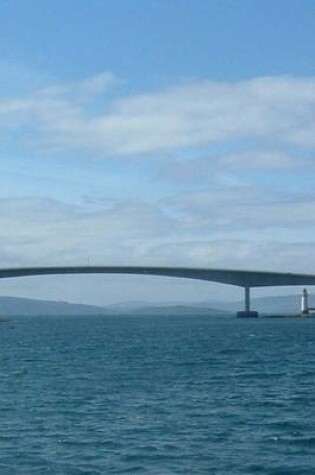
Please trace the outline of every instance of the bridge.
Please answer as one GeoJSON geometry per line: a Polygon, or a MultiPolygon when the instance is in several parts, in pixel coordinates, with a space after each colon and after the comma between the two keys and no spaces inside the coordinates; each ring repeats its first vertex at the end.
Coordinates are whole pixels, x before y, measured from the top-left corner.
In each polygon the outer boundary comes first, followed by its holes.
{"type": "Polygon", "coordinates": [[[250,305],[250,289],[254,287],[280,286],[309,285],[315,285],[315,275],[292,273],[270,272],[261,271],[217,269],[178,267],[131,266],[56,266],[52,267],[28,267],[0,268],[0,279],[30,276],[70,274],[126,274],[149,275],[194,279],[231,285],[244,288],[245,296],[245,304],[244,311],[238,312],[237,316],[244,317],[254,317],[259,316],[257,312],[251,310],[250,305]]]}

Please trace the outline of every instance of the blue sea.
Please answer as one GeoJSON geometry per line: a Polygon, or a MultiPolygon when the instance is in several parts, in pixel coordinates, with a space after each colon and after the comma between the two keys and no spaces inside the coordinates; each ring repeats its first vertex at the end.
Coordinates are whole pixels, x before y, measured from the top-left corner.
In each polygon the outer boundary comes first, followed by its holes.
{"type": "Polygon", "coordinates": [[[61,474],[67,475],[128,474],[170,475],[175,474],[226,474],[315,475],[315,319],[264,319],[242,320],[231,317],[192,317],[81,317],[18,317],[0,325],[0,408],[1,414],[0,437],[0,475],[61,474]]]}

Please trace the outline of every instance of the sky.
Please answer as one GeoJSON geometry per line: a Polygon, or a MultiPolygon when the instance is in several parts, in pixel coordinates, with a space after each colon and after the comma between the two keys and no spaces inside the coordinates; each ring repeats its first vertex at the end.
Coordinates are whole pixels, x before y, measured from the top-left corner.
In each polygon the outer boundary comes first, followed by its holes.
{"type": "MultiPolygon", "coordinates": [[[[206,267],[315,273],[315,70],[315,5],[313,0],[56,0],[2,0],[0,7],[0,173],[0,267],[66,265],[140,265],[206,267]]],[[[240,291],[232,287],[211,283],[158,277],[89,276],[55,276],[1,280],[0,294],[104,305],[123,301],[184,302],[239,298],[240,291]]],[[[283,289],[272,289],[269,293],[284,293],[283,289]]]]}

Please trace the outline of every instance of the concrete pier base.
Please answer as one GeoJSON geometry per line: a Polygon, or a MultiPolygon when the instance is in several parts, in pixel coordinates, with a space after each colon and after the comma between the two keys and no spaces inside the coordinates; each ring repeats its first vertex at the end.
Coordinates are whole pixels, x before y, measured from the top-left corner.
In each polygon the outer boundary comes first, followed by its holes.
{"type": "Polygon", "coordinates": [[[236,317],[239,318],[257,318],[259,315],[257,311],[248,311],[244,310],[246,311],[239,311],[236,313],[236,317]]]}

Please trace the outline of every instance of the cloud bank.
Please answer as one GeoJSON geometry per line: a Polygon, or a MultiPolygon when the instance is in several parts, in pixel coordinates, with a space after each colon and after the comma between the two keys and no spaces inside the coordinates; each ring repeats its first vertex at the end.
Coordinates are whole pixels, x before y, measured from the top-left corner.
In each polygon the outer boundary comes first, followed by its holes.
{"type": "Polygon", "coordinates": [[[143,201],[116,201],[92,211],[82,206],[71,206],[60,201],[40,198],[10,199],[0,199],[0,258],[3,266],[20,265],[43,265],[101,263],[112,265],[176,265],[269,268],[286,269],[293,263],[292,256],[298,257],[293,268],[309,266],[310,272],[315,258],[315,251],[312,247],[315,224],[315,196],[295,196],[290,198],[276,195],[262,198],[257,190],[225,190],[220,193],[194,193],[189,196],[179,195],[154,204],[143,201]],[[308,254],[307,261],[300,258],[306,250],[308,254]]]}
{"type": "Polygon", "coordinates": [[[109,73],[104,73],[79,83],[37,90],[25,97],[0,100],[0,123],[9,136],[16,130],[28,130],[28,139],[33,139],[49,149],[85,149],[101,155],[126,155],[151,154],[169,150],[200,146],[226,141],[257,139],[272,143],[287,144],[313,149],[315,145],[315,79],[294,77],[266,77],[231,83],[221,83],[204,80],[185,83],[160,91],[155,91],[113,99],[109,90],[115,83],[115,78],[109,73]],[[94,103],[97,96],[99,103],[94,103]]]}

